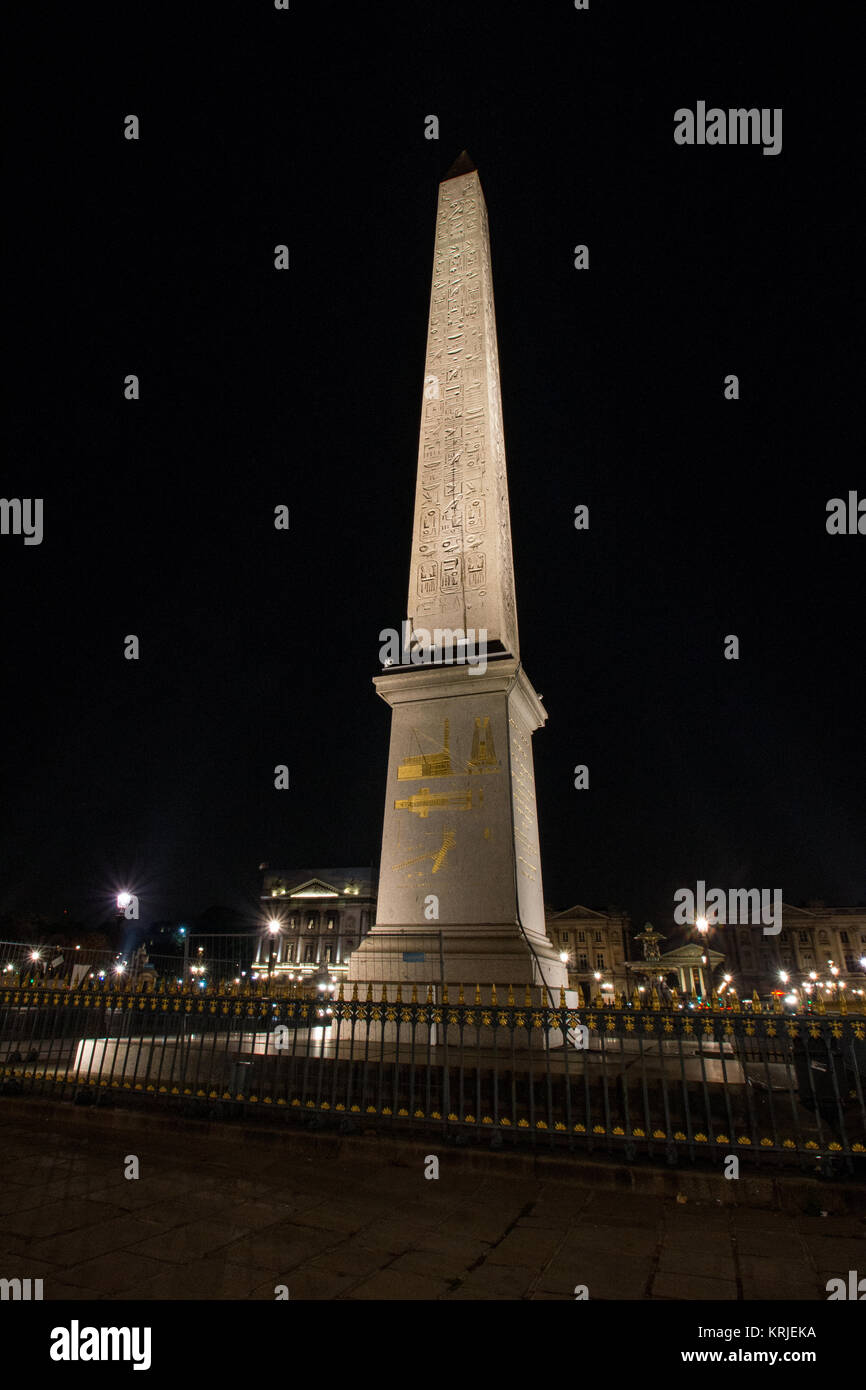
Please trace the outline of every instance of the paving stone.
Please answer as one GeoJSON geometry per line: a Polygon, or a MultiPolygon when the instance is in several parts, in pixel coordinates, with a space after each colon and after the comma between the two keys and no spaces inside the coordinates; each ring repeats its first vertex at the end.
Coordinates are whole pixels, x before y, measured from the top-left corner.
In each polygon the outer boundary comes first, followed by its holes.
{"type": "Polygon", "coordinates": [[[59,1268],[58,1263],[34,1257],[29,1250],[8,1257],[4,1257],[0,1266],[0,1277],[9,1278],[48,1278],[57,1275],[59,1268]]]}
{"type": "Polygon", "coordinates": [[[346,1233],[355,1233],[366,1226],[377,1217],[360,1204],[356,1207],[350,1202],[337,1204],[324,1202],[293,1215],[294,1222],[299,1225],[308,1225],[317,1229],[325,1229],[346,1233]]]}
{"type": "Polygon", "coordinates": [[[715,1229],[702,1232],[698,1228],[678,1226],[669,1228],[666,1217],[660,1237],[665,1246],[692,1249],[698,1247],[721,1254],[729,1253],[732,1248],[731,1234],[725,1229],[715,1229]]]}
{"type": "Polygon", "coordinates": [[[612,1226],[602,1226],[582,1222],[566,1232],[562,1245],[562,1253],[567,1255],[572,1253],[590,1256],[594,1252],[602,1255],[607,1251],[616,1251],[620,1257],[635,1257],[652,1253],[657,1247],[659,1238],[653,1229],[641,1227],[632,1229],[612,1226]]]}
{"type": "Polygon", "coordinates": [[[499,1240],[504,1234],[518,1213],[501,1212],[488,1208],[482,1209],[473,1207],[463,1206],[452,1211],[450,1219],[455,1228],[460,1230],[463,1235],[486,1241],[491,1244],[499,1240]]]}
{"type": "Polygon", "coordinates": [[[692,1273],[705,1277],[732,1281],[736,1280],[736,1268],[733,1255],[729,1253],[704,1251],[699,1246],[690,1249],[683,1246],[662,1246],[659,1262],[659,1273],[687,1274],[692,1273]]]}
{"type": "Polygon", "coordinates": [[[749,1256],[745,1256],[738,1260],[744,1299],[786,1299],[813,1298],[817,1296],[817,1278],[807,1263],[793,1264],[789,1261],[749,1256]]]}
{"type": "Polygon", "coordinates": [[[450,1291],[446,1296],[476,1297],[480,1299],[522,1299],[529,1290],[537,1277],[537,1270],[525,1267],[505,1265],[492,1265],[486,1263],[469,1272],[459,1290],[450,1291]]]}
{"type": "MultiPolygon", "coordinates": [[[[185,1264],[163,1265],[159,1272],[136,1288],[134,1297],[149,1300],[246,1299],[262,1281],[261,1270],[208,1257],[185,1264]]],[[[275,1297],[271,1285],[271,1298],[275,1297]]]]}
{"type": "Polygon", "coordinates": [[[467,1269],[489,1253],[491,1245],[484,1241],[468,1238],[456,1226],[452,1229],[446,1229],[424,1234],[414,1242],[414,1248],[420,1252],[426,1251],[448,1255],[467,1269]]]}
{"type": "Polygon", "coordinates": [[[808,1236],[804,1238],[804,1245],[820,1271],[826,1270],[830,1273],[836,1274],[862,1264],[866,1274],[866,1240],[855,1238],[846,1238],[835,1236],[823,1237],[808,1236]]]}
{"type": "Polygon", "coordinates": [[[70,1201],[56,1200],[27,1211],[6,1213],[3,1222],[4,1228],[15,1235],[27,1236],[34,1239],[61,1233],[90,1225],[123,1214],[121,1209],[83,1198],[76,1198],[70,1201]]]}
{"type": "Polygon", "coordinates": [[[652,1284],[652,1297],[679,1300],[737,1300],[737,1286],[733,1280],[713,1278],[702,1275],[676,1272],[658,1272],[652,1284]]]}
{"type": "Polygon", "coordinates": [[[275,1301],[275,1286],[282,1284],[287,1285],[290,1301],[327,1301],[342,1297],[360,1281],[356,1274],[343,1274],[313,1265],[304,1265],[279,1274],[253,1289],[249,1295],[252,1300],[275,1301]]]}
{"type": "Polygon", "coordinates": [[[388,1269],[375,1274],[352,1289],[348,1297],[354,1300],[362,1300],[366,1299],[394,1301],[421,1300],[432,1300],[440,1298],[448,1289],[447,1281],[423,1276],[407,1272],[398,1272],[388,1269]]]}
{"type": "Polygon", "coordinates": [[[92,1258],[110,1251],[129,1247],[150,1237],[163,1238],[168,1227],[124,1213],[118,1216],[92,1226],[84,1227],[56,1236],[47,1237],[34,1242],[30,1248],[33,1254],[63,1267],[79,1264],[85,1259],[92,1258]]]}
{"type": "Polygon", "coordinates": [[[824,1238],[829,1236],[858,1239],[866,1239],[866,1217],[853,1215],[822,1218],[814,1216],[798,1216],[789,1218],[800,1235],[824,1238]]]}
{"type": "Polygon", "coordinates": [[[534,1266],[541,1266],[548,1261],[563,1242],[563,1232],[515,1227],[505,1237],[502,1241],[492,1248],[487,1258],[489,1263],[534,1266]]]}
{"type": "Polygon", "coordinates": [[[114,1251],[68,1268],[64,1272],[64,1277],[70,1284],[90,1287],[113,1296],[139,1297],[139,1290],[161,1270],[165,1270],[165,1264],[154,1259],[138,1255],[133,1255],[126,1251],[114,1251]]]}
{"type": "Polygon", "coordinates": [[[302,1267],[340,1275],[353,1276],[358,1279],[364,1278],[391,1262],[393,1257],[387,1252],[368,1249],[353,1240],[316,1256],[302,1267]]]}
{"type": "Polygon", "coordinates": [[[738,1255],[763,1257],[784,1258],[796,1262],[804,1260],[805,1249],[803,1241],[796,1233],[759,1228],[753,1231],[745,1230],[738,1231],[736,1235],[736,1246],[738,1255]]]}
{"type": "Polygon", "coordinates": [[[625,1225],[631,1227],[657,1227],[664,1213],[664,1204],[661,1198],[650,1197],[644,1198],[634,1194],[597,1193],[591,1195],[584,1212],[585,1219],[590,1222],[605,1225],[625,1225]]]}
{"type": "Polygon", "coordinates": [[[451,1254],[424,1250],[411,1250],[390,1261],[389,1269],[399,1272],[403,1271],[449,1282],[466,1277],[468,1265],[451,1254]]]}
{"type": "Polygon", "coordinates": [[[639,1299],[643,1296],[652,1267],[652,1259],[648,1256],[625,1258],[617,1251],[589,1253],[577,1258],[559,1254],[541,1274],[537,1282],[537,1290],[574,1294],[575,1286],[586,1285],[590,1299],[603,1298],[639,1299]]]}
{"type": "Polygon", "coordinates": [[[332,1230],[321,1231],[288,1223],[284,1223],[244,1235],[230,1243],[222,1252],[226,1259],[241,1264],[248,1264],[268,1270],[287,1269],[313,1258],[327,1249],[342,1242],[341,1234],[332,1230]]]}
{"type": "Polygon", "coordinates": [[[378,1221],[357,1232],[353,1238],[356,1243],[368,1249],[393,1255],[402,1253],[417,1246],[418,1242],[424,1239],[425,1234],[430,1234],[423,1228],[411,1227],[400,1221],[378,1221]]]}
{"type": "Polygon", "coordinates": [[[105,1299],[105,1293],[49,1278],[45,1281],[43,1293],[44,1301],[58,1301],[62,1302],[75,1301],[97,1301],[105,1299]]]}
{"type": "Polygon", "coordinates": [[[129,1247],[132,1254],[148,1256],[170,1262],[190,1262],[237,1239],[245,1233],[243,1227],[233,1227],[223,1221],[197,1220],[175,1228],[167,1234],[154,1235],[129,1247]]]}
{"type": "Polygon", "coordinates": [[[38,1186],[4,1182],[0,1188],[0,1217],[9,1212],[17,1212],[32,1209],[42,1205],[44,1198],[38,1186]]]}

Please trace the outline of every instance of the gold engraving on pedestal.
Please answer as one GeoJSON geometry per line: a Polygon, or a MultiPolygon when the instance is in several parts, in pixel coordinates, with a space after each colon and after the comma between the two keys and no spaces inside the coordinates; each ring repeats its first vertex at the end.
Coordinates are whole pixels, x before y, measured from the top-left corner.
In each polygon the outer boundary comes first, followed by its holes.
{"type": "Polygon", "coordinates": [[[485,773],[496,772],[500,770],[501,765],[496,756],[492,730],[490,726],[490,720],[487,716],[475,719],[471,756],[467,766],[467,771],[471,773],[485,773]]]}
{"type": "Polygon", "coordinates": [[[452,807],[459,810],[470,810],[472,805],[472,790],[449,794],[432,794],[429,788],[423,786],[420,791],[405,799],[397,799],[394,803],[394,809],[405,809],[424,818],[428,817],[431,809],[438,808],[452,807]]]}
{"type": "Polygon", "coordinates": [[[452,828],[443,829],[442,843],[437,851],[430,851],[406,860],[392,866],[392,871],[398,871],[403,870],[417,863],[432,859],[432,873],[437,873],[445,863],[449,849],[453,848],[456,843],[456,829],[452,828]]]}
{"type": "Polygon", "coordinates": [[[449,720],[445,719],[442,749],[429,753],[422,753],[420,745],[420,736],[417,730],[413,729],[419,752],[409,754],[398,766],[398,780],[411,780],[426,777],[435,778],[453,775],[449,748],[450,734],[449,720]]]}

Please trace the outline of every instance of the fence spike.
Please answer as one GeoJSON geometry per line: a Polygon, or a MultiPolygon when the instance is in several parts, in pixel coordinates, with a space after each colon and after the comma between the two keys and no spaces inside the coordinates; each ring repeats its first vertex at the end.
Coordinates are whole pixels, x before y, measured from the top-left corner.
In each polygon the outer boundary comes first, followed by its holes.
{"type": "Polygon", "coordinates": [[[657,989],[654,983],[651,997],[652,1001],[652,1007],[653,1011],[658,1011],[660,1008],[660,1001],[657,989]]]}
{"type": "Polygon", "coordinates": [[[758,995],[756,989],[754,989],[752,999],[752,1013],[758,1013],[762,1012],[762,1006],[758,995]]]}
{"type": "Polygon", "coordinates": [[[721,1008],[721,1001],[717,989],[714,987],[711,994],[711,1001],[713,1010],[718,1012],[721,1008]]]}
{"type": "Polygon", "coordinates": [[[634,1009],[639,1010],[642,1008],[641,997],[636,985],[633,990],[631,1002],[634,1009]]]}
{"type": "Polygon", "coordinates": [[[531,991],[530,985],[527,983],[525,987],[524,1007],[531,1007],[532,1004],[531,991]]]}
{"type": "Polygon", "coordinates": [[[373,991],[372,982],[368,983],[366,997],[366,1001],[372,1003],[373,999],[373,991]]]}
{"type": "Polygon", "coordinates": [[[442,1004],[447,1005],[449,1001],[448,994],[448,987],[447,983],[443,983],[442,990],[442,1004]]]}
{"type": "Polygon", "coordinates": [[[566,1006],[566,994],[564,986],[560,986],[560,990],[559,1007],[563,1010],[566,1006]]]}
{"type": "Polygon", "coordinates": [[[432,984],[427,984],[426,1000],[427,1004],[433,1004],[433,988],[432,984]]]}
{"type": "Polygon", "coordinates": [[[846,993],[843,989],[839,994],[839,1010],[842,1015],[847,1015],[848,1011],[846,993]]]}
{"type": "Polygon", "coordinates": [[[507,1001],[508,1005],[513,1006],[515,1002],[513,988],[512,984],[508,984],[508,988],[507,1001]]]}
{"type": "Polygon", "coordinates": [[[464,987],[462,983],[459,985],[458,998],[458,1004],[463,1005],[465,1002],[464,991],[464,987]]]}
{"type": "Polygon", "coordinates": [[[354,982],[352,992],[352,1002],[358,1002],[358,986],[357,982],[354,982]]]}
{"type": "Polygon", "coordinates": [[[388,1003],[387,984],[383,982],[382,986],[381,1003],[388,1003]]]}
{"type": "Polygon", "coordinates": [[[491,998],[490,1000],[491,1006],[497,1006],[497,1001],[496,986],[494,982],[491,986],[491,998]]]}
{"type": "Polygon", "coordinates": [[[339,986],[338,993],[338,1002],[344,1002],[344,983],[341,979],[339,986]]]}
{"type": "Polygon", "coordinates": [[[481,1004],[481,993],[480,984],[476,984],[474,1002],[477,1006],[481,1004]]]}
{"type": "Polygon", "coordinates": [[[418,1003],[418,996],[417,983],[413,983],[411,998],[411,1003],[416,1004],[418,1003]]]}
{"type": "Polygon", "coordinates": [[[396,992],[396,1003],[403,1003],[402,992],[402,985],[398,981],[396,992]]]}

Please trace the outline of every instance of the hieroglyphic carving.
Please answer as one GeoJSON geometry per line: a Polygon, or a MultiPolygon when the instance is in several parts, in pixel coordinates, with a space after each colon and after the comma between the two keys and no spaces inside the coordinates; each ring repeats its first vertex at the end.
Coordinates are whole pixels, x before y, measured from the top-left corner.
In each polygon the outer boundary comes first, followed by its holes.
{"type": "Polygon", "coordinates": [[[478,175],[474,171],[442,182],[439,193],[419,447],[409,620],[424,614],[426,622],[440,614],[458,625],[471,609],[473,625],[487,629],[489,641],[499,640],[518,655],[507,487],[487,215],[478,175]]]}

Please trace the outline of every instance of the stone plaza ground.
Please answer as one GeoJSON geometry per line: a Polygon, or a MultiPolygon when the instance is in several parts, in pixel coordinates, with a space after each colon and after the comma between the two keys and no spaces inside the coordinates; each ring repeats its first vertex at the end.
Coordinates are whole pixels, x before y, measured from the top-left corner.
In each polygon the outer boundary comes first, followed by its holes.
{"type": "Polygon", "coordinates": [[[273,1299],[280,1283],[294,1300],[572,1300],[576,1285],[587,1285],[590,1300],[827,1300],[826,1280],[866,1268],[866,1198],[862,1186],[764,1175],[727,1183],[718,1175],[589,1162],[581,1157],[505,1154],[360,1136],[343,1138],[288,1129],[273,1131],[187,1120],[137,1111],[96,1111],[48,1102],[4,1099],[0,1101],[0,1278],[42,1278],[45,1300],[273,1299]],[[440,1158],[439,1179],[424,1179],[425,1154],[440,1158]],[[140,1178],[123,1177],[128,1154],[139,1158],[140,1178]]]}

